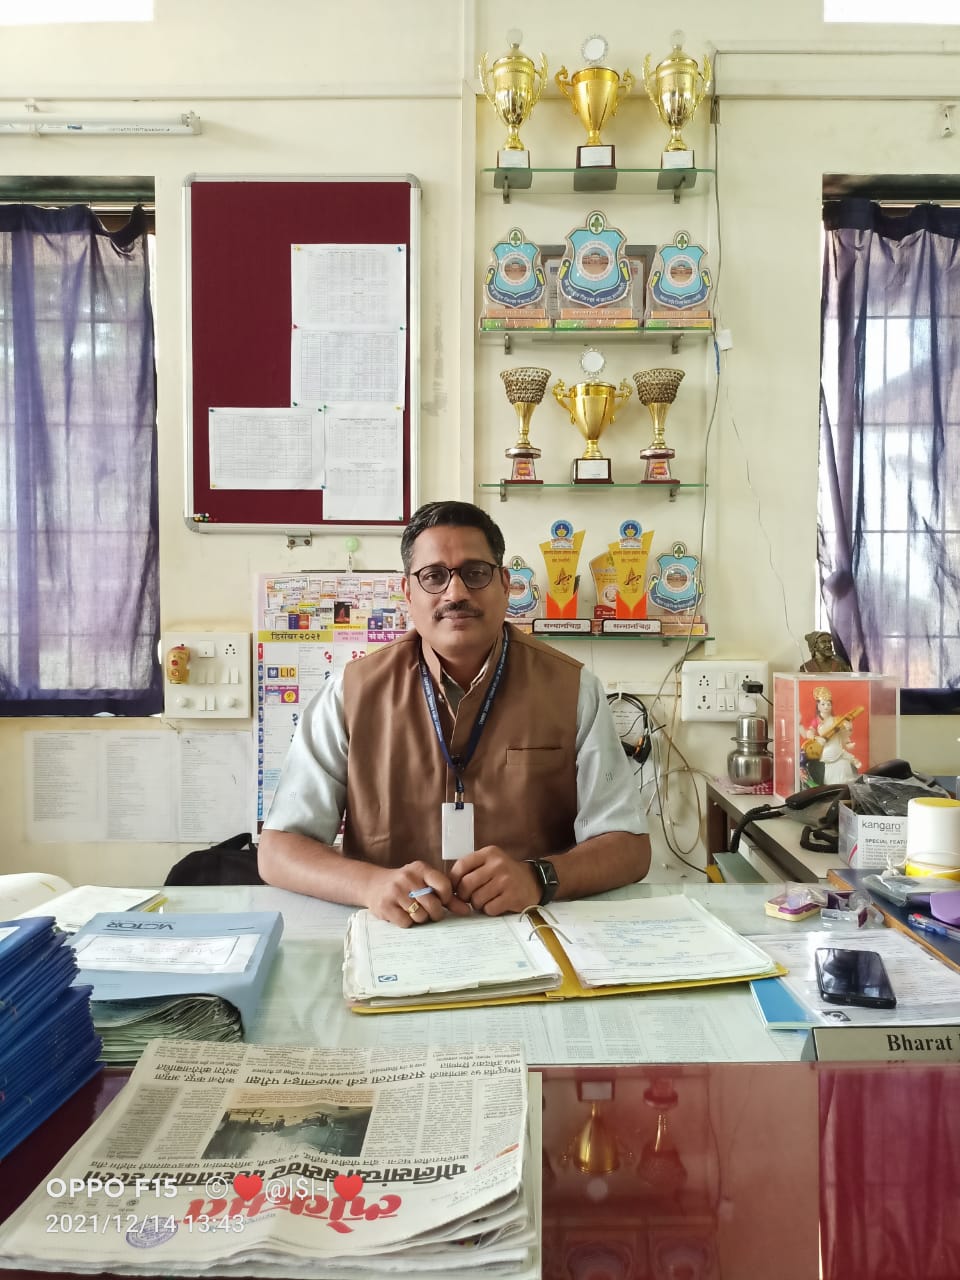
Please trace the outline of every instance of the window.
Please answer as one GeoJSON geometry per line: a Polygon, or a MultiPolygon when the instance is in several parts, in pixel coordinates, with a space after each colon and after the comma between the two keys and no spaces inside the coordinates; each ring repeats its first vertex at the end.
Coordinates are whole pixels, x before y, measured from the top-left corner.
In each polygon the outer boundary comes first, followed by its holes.
{"type": "Polygon", "coordinates": [[[60,209],[17,204],[0,206],[0,714],[151,714],[161,709],[162,684],[157,655],[159,624],[156,408],[153,325],[146,216],[139,208],[120,230],[108,231],[96,214],[82,204],[60,209]]]}
{"type": "Polygon", "coordinates": [[[883,672],[902,682],[901,710],[936,713],[960,710],[960,210],[929,204],[891,209],[868,199],[851,198],[825,203],[822,317],[819,557],[822,596],[830,627],[856,670],[883,672]]]}

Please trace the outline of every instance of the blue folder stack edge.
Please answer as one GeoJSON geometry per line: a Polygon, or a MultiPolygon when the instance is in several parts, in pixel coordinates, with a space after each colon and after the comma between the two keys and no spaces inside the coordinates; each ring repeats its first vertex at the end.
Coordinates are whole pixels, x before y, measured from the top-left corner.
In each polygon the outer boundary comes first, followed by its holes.
{"type": "Polygon", "coordinates": [[[75,1092],[103,1068],[100,1059],[101,1041],[95,1032],[90,1005],[90,986],[70,986],[78,972],[75,954],[66,943],[66,935],[57,931],[53,917],[33,917],[0,923],[0,1160],[6,1156],[75,1092]]]}

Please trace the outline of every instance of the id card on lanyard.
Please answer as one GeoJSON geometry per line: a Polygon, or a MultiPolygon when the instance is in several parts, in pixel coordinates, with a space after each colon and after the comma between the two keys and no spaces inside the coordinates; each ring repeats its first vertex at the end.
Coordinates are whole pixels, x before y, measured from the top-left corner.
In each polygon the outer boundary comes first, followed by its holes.
{"type": "Polygon", "coordinates": [[[463,776],[474,754],[501,681],[506,661],[509,644],[509,630],[504,626],[502,648],[494,674],[462,755],[452,757],[445,739],[432,681],[421,650],[419,664],[422,688],[437,738],[447,766],[455,775],[455,802],[443,802],[441,808],[441,855],[444,863],[453,862],[475,849],[473,805],[466,802],[463,776]]]}

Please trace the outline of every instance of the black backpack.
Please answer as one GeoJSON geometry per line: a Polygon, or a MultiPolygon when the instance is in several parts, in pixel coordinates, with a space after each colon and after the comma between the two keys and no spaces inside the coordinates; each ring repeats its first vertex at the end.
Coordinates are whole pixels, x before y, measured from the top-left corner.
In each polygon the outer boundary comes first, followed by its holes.
{"type": "Polygon", "coordinates": [[[241,833],[210,847],[194,851],[186,855],[171,868],[164,883],[169,886],[184,885],[251,885],[264,884],[257,867],[257,851],[249,833],[241,833]]]}

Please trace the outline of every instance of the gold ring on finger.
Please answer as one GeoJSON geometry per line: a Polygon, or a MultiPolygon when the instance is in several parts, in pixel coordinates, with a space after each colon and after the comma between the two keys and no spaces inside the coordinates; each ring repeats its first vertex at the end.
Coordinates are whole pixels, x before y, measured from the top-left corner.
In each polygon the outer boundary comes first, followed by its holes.
{"type": "Polygon", "coordinates": [[[411,918],[414,918],[421,908],[419,902],[411,902],[406,908],[407,911],[411,918]]]}

